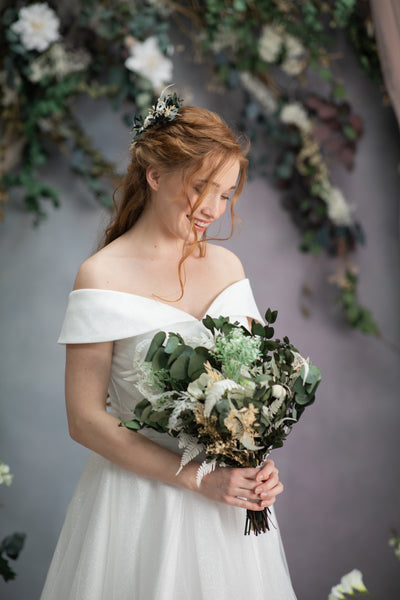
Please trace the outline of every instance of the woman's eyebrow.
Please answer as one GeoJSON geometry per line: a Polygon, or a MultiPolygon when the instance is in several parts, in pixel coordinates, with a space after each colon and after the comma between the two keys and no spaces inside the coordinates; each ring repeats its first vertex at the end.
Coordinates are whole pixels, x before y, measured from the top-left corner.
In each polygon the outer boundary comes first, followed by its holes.
{"type": "MultiPolygon", "coordinates": [[[[215,182],[211,182],[211,186],[212,185],[215,187],[221,187],[220,185],[215,182]]],[[[200,180],[199,183],[203,184],[207,184],[209,182],[206,180],[200,180]]],[[[236,185],[235,185],[230,188],[229,187],[229,191],[232,191],[236,189],[236,185]]]]}

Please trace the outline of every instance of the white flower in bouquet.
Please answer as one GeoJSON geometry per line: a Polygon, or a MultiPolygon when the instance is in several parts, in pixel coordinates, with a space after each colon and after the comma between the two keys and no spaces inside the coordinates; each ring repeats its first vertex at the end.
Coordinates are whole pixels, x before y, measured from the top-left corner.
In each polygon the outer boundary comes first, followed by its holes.
{"type": "Polygon", "coordinates": [[[272,396],[279,399],[283,399],[285,398],[287,393],[286,390],[282,385],[278,384],[274,384],[271,389],[272,396]]]}
{"type": "Polygon", "coordinates": [[[307,114],[303,106],[298,102],[292,102],[285,104],[281,111],[280,116],[281,121],[289,125],[294,125],[299,128],[302,132],[307,133],[311,132],[312,127],[312,123],[307,114]]]}
{"type": "Polygon", "coordinates": [[[281,29],[272,25],[265,25],[262,30],[258,47],[260,58],[268,63],[274,63],[278,58],[284,42],[281,29]]]}
{"type": "Polygon", "coordinates": [[[346,201],[340,189],[327,184],[322,187],[320,195],[327,205],[328,216],[337,226],[346,226],[351,224],[353,220],[352,215],[352,208],[346,201]]]}
{"type": "Polygon", "coordinates": [[[55,12],[49,7],[47,3],[36,3],[29,6],[21,8],[18,13],[19,17],[18,21],[11,25],[11,30],[20,35],[21,42],[27,50],[35,50],[42,52],[48,48],[51,43],[59,39],[59,28],[60,22],[55,12]]]}
{"type": "Polygon", "coordinates": [[[295,37],[290,35],[285,35],[284,41],[286,52],[285,58],[282,62],[281,67],[283,71],[289,75],[299,75],[304,69],[306,65],[306,61],[304,60],[305,54],[305,49],[299,40],[295,37]]]}
{"type": "Polygon", "coordinates": [[[10,472],[10,467],[3,462],[1,460],[0,465],[0,484],[4,483],[6,486],[10,486],[12,482],[13,475],[10,472]]]}
{"type": "Polygon", "coordinates": [[[276,101],[269,90],[267,86],[263,84],[260,80],[255,77],[248,71],[245,71],[240,74],[240,79],[241,83],[248,93],[253,96],[267,115],[276,111],[276,101]]]}
{"type": "Polygon", "coordinates": [[[172,61],[163,54],[160,50],[156,36],[151,36],[143,42],[137,42],[130,47],[130,56],[126,59],[125,64],[127,69],[140,75],[148,79],[155,90],[161,89],[165,84],[170,82],[172,78],[173,68],[172,61]]]}

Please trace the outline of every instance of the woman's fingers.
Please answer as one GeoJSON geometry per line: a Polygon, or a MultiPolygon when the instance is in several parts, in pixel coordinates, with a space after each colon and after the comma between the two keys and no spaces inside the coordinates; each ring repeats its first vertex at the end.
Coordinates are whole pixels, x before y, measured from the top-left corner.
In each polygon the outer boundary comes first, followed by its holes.
{"type": "Polygon", "coordinates": [[[259,511],[263,510],[264,506],[261,506],[260,502],[253,502],[246,498],[238,496],[234,496],[232,497],[226,498],[226,502],[231,505],[246,509],[255,511],[259,511]]]}

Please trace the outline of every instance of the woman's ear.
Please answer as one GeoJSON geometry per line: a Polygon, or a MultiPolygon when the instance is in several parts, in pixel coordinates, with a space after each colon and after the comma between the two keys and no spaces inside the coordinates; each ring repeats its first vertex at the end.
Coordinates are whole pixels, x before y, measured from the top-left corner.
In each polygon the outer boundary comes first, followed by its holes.
{"type": "Polygon", "coordinates": [[[160,176],[161,174],[158,168],[152,165],[151,165],[147,167],[146,172],[146,179],[148,184],[152,190],[157,191],[159,187],[160,180],[160,176]]]}

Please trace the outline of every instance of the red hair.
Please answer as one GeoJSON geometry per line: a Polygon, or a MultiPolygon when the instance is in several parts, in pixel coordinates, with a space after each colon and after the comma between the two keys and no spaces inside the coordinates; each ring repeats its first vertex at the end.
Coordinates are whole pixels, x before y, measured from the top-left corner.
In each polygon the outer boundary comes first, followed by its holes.
{"type": "MultiPolygon", "coordinates": [[[[213,112],[197,107],[188,106],[180,108],[176,117],[171,122],[149,127],[138,142],[132,144],[132,157],[126,176],[113,194],[115,211],[105,233],[102,248],[127,231],[136,223],[150,199],[150,191],[146,177],[147,168],[151,165],[167,172],[182,170],[184,189],[188,190],[193,178],[205,167],[210,166],[208,181],[211,182],[214,175],[225,166],[235,160],[239,160],[240,172],[238,182],[231,201],[232,233],[235,218],[234,205],[244,186],[248,161],[246,157],[249,144],[242,145],[238,139],[222,118],[213,112]]],[[[203,256],[205,235],[202,240],[193,242],[184,252],[179,264],[179,279],[183,296],[183,284],[181,273],[183,262],[198,246],[203,256]]],[[[191,217],[203,200],[208,191],[207,185],[202,191],[191,211],[191,217]]],[[[195,232],[192,218],[192,230],[195,232]]]]}

